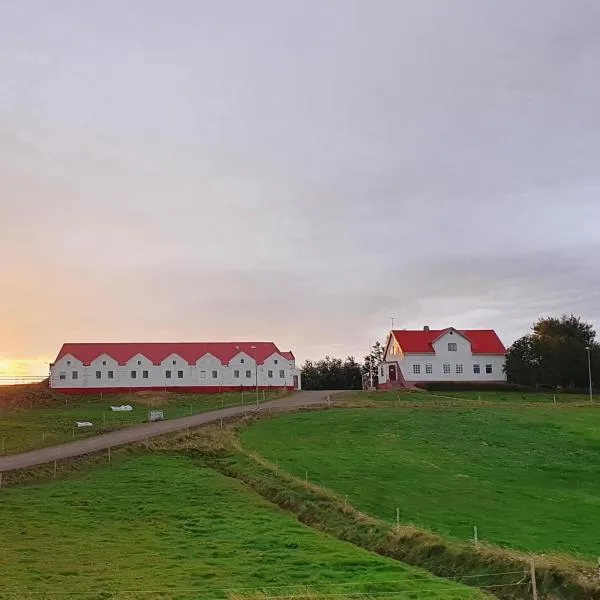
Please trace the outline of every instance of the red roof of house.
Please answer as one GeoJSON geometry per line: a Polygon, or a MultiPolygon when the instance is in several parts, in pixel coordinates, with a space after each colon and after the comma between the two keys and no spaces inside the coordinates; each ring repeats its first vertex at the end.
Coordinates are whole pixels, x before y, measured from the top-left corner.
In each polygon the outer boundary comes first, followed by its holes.
{"type": "Polygon", "coordinates": [[[270,342],[202,342],[198,343],[184,342],[181,343],[64,343],[57,357],[56,362],[67,354],[79,360],[85,365],[89,365],[101,355],[106,355],[115,360],[121,365],[126,364],[130,359],[139,354],[144,356],[156,365],[160,364],[172,354],[176,354],[190,364],[194,364],[202,357],[208,353],[220,360],[222,364],[228,364],[231,359],[242,351],[252,358],[256,358],[259,364],[263,364],[267,358],[276,353],[289,360],[295,360],[292,352],[280,352],[274,343],[270,342]]]}
{"type": "MultiPolygon", "coordinates": [[[[433,343],[440,337],[454,328],[448,328],[441,330],[395,330],[391,332],[404,353],[408,353],[429,354],[434,353],[433,343]]],[[[494,330],[454,330],[470,341],[472,354],[492,354],[503,355],[506,353],[506,349],[502,343],[494,330]]]]}

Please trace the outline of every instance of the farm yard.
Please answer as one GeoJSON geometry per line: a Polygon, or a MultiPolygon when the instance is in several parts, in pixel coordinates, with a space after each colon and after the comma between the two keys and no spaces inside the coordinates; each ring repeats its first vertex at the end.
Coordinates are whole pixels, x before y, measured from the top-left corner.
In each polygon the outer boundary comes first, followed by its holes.
{"type": "Polygon", "coordinates": [[[309,591],[337,597],[361,593],[379,598],[466,600],[484,598],[482,593],[459,584],[431,577],[425,572],[379,556],[310,529],[237,482],[181,455],[135,456],[122,463],[97,469],[81,476],[49,484],[3,490],[1,495],[0,526],[3,532],[3,570],[11,575],[0,589],[0,598],[75,598],[83,600],[99,598],[227,598],[235,592],[242,594],[265,592],[274,597],[309,591]],[[30,597],[25,591],[36,591],[30,597]]]}
{"type": "MultiPolygon", "coordinates": [[[[10,585],[0,592],[0,599],[17,599],[65,597],[161,600],[208,598],[407,599],[530,598],[530,578],[517,559],[492,554],[479,560],[473,548],[473,526],[484,546],[557,559],[575,572],[592,572],[597,554],[595,528],[599,506],[600,413],[585,397],[541,395],[497,392],[439,394],[423,392],[347,393],[333,396],[331,408],[250,417],[224,429],[218,425],[155,439],[150,445],[136,444],[116,449],[110,465],[105,455],[82,457],[60,468],[55,480],[46,467],[37,480],[50,477],[49,483],[35,483],[35,469],[21,479],[19,472],[8,472],[0,497],[0,524],[6,541],[3,562],[12,573],[10,585]],[[395,541],[392,532],[413,531],[413,524],[429,538],[395,541]],[[427,544],[441,553],[432,563],[427,544]],[[59,539],[61,553],[51,552],[59,539]]],[[[241,402],[239,395],[215,396],[132,394],[107,399],[67,398],[72,405],[42,402],[32,409],[13,408],[2,413],[21,420],[4,422],[4,431],[14,432],[19,421],[24,439],[36,440],[41,427],[54,419],[65,423],[121,403],[134,404],[133,413],[116,413],[120,427],[146,419],[149,405],[162,406],[168,418],[241,402]]],[[[542,597],[577,599],[600,597],[549,580],[542,597]]]]}
{"type": "Polygon", "coordinates": [[[528,406],[519,406],[519,396],[483,394],[480,408],[461,401],[438,404],[440,399],[426,393],[410,394],[351,395],[348,402],[375,401],[381,406],[374,410],[360,408],[286,415],[260,422],[245,430],[242,436],[244,447],[260,454],[299,478],[309,474],[310,481],[334,491],[360,510],[393,523],[398,507],[402,523],[412,523],[455,540],[473,539],[475,525],[480,539],[500,546],[541,553],[568,553],[594,560],[600,552],[594,526],[600,521],[600,409],[586,407],[554,407],[552,398],[546,402],[527,396],[528,406]],[[499,400],[507,405],[497,409],[499,400]]]}
{"type": "MultiPolygon", "coordinates": [[[[102,398],[98,395],[86,395],[76,396],[60,394],[41,386],[24,386],[24,393],[18,394],[19,389],[0,388],[0,456],[22,452],[71,441],[148,421],[150,410],[161,410],[165,419],[173,419],[245,403],[256,404],[256,396],[253,392],[218,394],[186,394],[154,392],[108,395],[102,398]],[[110,406],[130,405],[133,410],[126,412],[112,412],[110,406]],[[90,421],[94,427],[79,429],[75,426],[77,421],[90,421]]],[[[259,403],[279,397],[277,392],[259,393],[259,403]]]]}

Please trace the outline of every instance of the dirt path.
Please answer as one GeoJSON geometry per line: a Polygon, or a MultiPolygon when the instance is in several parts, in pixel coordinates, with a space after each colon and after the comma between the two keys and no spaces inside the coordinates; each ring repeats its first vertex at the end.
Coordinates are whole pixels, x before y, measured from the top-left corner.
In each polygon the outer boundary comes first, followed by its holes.
{"type": "MultiPolygon", "coordinates": [[[[176,431],[209,423],[249,413],[256,409],[248,405],[244,405],[216,410],[188,417],[134,426],[124,429],[77,441],[19,454],[0,458],[0,472],[18,469],[90,453],[124,444],[141,441],[145,439],[176,431]]],[[[270,408],[279,411],[291,410],[296,408],[326,403],[328,395],[336,392],[319,392],[307,391],[294,393],[293,395],[260,404],[259,409],[263,411],[270,408]]]]}

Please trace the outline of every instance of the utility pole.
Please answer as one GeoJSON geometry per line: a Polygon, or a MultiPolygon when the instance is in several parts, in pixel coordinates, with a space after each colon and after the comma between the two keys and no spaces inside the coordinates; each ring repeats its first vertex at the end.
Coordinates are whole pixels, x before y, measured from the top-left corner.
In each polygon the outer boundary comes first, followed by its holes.
{"type": "Polygon", "coordinates": [[[373,359],[372,348],[370,340],[369,341],[369,371],[370,385],[370,389],[374,388],[373,387],[373,359]]]}
{"type": "Polygon", "coordinates": [[[393,331],[394,327],[394,317],[389,318],[391,319],[391,328],[393,331]]]}
{"type": "Polygon", "coordinates": [[[587,346],[586,348],[588,357],[588,363],[589,385],[589,392],[590,404],[593,404],[593,394],[592,381],[591,360],[591,346],[587,346]]]}
{"type": "Polygon", "coordinates": [[[255,368],[255,372],[256,394],[256,403],[258,406],[259,402],[259,396],[258,375],[258,351],[257,347],[253,345],[252,347],[250,348],[254,350],[255,368]]]}

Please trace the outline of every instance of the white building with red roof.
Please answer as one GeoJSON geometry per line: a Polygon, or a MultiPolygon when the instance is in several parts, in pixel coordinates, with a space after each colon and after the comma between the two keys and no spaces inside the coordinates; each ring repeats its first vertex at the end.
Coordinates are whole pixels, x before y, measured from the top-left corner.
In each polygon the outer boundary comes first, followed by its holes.
{"type": "Polygon", "coordinates": [[[256,389],[301,389],[300,370],[296,367],[293,352],[281,352],[273,342],[201,342],[197,343],[65,343],[50,368],[50,387],[58,391],[77,394],[86,393],[163,390],[170,391],[215,393],[256,389]]]}
{"type": "Polygon", "coordinates": [[[379,367],[378,378],[378,388],[385,389],[410,385],[421,382],[477,382],[486,383],[507,381],[504,371],[506,349],[494,330],[458,330],[452,327],[440,330],[433,330],[426,326],[421,330],[392,330],[388,336],[384,352],[384,358],[379,367]]]}

